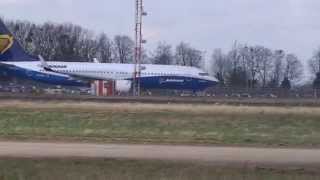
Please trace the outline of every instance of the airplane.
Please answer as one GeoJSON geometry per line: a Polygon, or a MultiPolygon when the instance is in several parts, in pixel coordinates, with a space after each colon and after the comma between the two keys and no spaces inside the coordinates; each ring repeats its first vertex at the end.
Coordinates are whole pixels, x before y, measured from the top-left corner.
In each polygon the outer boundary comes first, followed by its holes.
{"type": "MultiPolygon", "coordinates": [[[[96,58],[93,63],[75,62],[45,61],[41,56],[35,57],[28,54],[17,41],[0,18],[0,72],[2,72],[9,76],[26,79],[48,84],[64,86],[89,87],[92,81],[99,80],[114,80],[119,87],[123,87],[118,91],[130,91],[134,80],[135,71],[134,71],[135,64],[98,63],[96,58]]],[[[218,84],[217,79],[200,69],[193,67],[166,65],[162,65],[142,64],[139,79],[141,88],[146,90],[155,89],[187,90],[191,90],[195,92],[204,90],[218,84]]]]}

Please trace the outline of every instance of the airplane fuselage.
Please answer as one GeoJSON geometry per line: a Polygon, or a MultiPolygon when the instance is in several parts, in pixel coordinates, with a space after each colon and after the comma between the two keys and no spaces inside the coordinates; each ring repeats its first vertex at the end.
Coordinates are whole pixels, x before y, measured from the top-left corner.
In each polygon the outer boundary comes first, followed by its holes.
{"type": "MultiPolygon", "coordinates": [[[[26,78],[45,83],[57,85],[72,86],[90,86],[90,81],[97,80],[133,81],[134,75],[134,64],[114,64],[96,63],[62,62],[47,62],[49,67],[55,72],[49,72],[42,67],[40,61],[31,61],[23,62],[4,62],[3,63],[9,65],[5,67],[1,65],[0,70],[11,76],[15,76],[21,78],[26,78]]],[[[157,65],[146,64],[142,65],[140,79],[141,87],[145,89],[165,89],[188,90],[192,90],[197,91],[206,89],[217,84],[217,80],[198,68],[166,65],[157,65]]]]}

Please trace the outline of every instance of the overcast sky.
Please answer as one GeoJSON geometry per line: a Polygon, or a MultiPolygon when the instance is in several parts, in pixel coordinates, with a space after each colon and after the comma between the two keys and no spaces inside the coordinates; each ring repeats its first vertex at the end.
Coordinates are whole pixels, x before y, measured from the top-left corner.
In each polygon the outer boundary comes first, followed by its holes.
{"type": "MultiPolygon", "coordinates": [[[[149,12],[149,16],[145,20],[145,35],[148,41],[148,47],[153,48],[160,41],[165,41],[174,45],[181,41],[185,41],[202,50],[210,54],[214,48],[221,48],[228,51],[232,46],[235,40],[241,43],[246,43],[252,45],[259,44],[274,49],[284,49],[289,52],[296,53],[301,59],[306,60],[311,56],[315,48],[320,47],[320,0],[145,0],[145,9],[149,12]]],[[[134,6],[134,0],[0,0],[0,15],[10,19],[20,19],[33,21],[39,23],[50,21],[59,23],[64,22],[70,22],[81,25],[98,33],[103,31],[111,36],[115,34],[127,34],[133,36],[134,6]]]]}

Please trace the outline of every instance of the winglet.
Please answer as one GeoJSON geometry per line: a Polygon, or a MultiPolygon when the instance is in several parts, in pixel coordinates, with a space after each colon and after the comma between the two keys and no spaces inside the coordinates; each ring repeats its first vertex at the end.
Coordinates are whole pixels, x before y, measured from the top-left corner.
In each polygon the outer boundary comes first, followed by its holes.
{"type": "Polygon", "coordinates": [[[40,55],[38,55],[39,61],[40,59],[41,65],[40,65],[43,69],[44,67],[44,70],[53,72],[53,71],[42,56],[40,55]]]}
{"type": "Polygon", "coordinates": [[[48,65],[44,58],[40,55],[38,55],[38,57],[41,63],[41,67],[44,67],[42,68],[48,67],[48,65]]]}

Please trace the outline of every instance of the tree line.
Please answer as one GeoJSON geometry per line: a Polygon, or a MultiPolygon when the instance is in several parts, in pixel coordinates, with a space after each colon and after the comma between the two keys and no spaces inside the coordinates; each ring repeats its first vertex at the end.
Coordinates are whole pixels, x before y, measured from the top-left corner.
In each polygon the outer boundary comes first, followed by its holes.
{"type": "MultiPolygon", "coordinates": [[[[305,67],[299,58],[294,53],[288,53],[283,50],[274,50],[261,46],[250,46],[241,44],[237,44],[230,52],[225,53],[220,49],[214,50],[212,57],[212,69],[215,76],[219,79],[221,86],[237,87],[244,88],[280,88],[290,89],[293,84],[301,83],[302,80],[305,80],[303,75],[306,73],[305,67]]],[[[320,48],[314,51],[312,58],[308,61],[309,67],[309,72],[311,72],[312,81],[311,86],[316,89],[320,89],[320,48]]],[[[308,82],[302,82],[305,87],[308,82]]]]}
{"type": "MultiPolygon", "coordinates": [[[[92,61],[96,58],[103,63],[132,63],[134,60],[134,41],[129,36],[123,35],[117,35],[110,39],[104,32],[96,36],[93,32],[74,24],[56,24],[52,23],[36,24],[26,21],[6,21],[7,26],[12,32],[21,44],[30,54],[37,55],[42,55],[46,60],[65,61],[82,61],[80,62],[92,61]]],[[[192,47],[189,44],[181,42],[176,48],[176,52],[174,55],[171,51],[171,47],[165,43],[160,43],[157,49],[153,53],[148,53],[144,49],[143,56],[143,63],[179,65],[188,66],[200,67],[203,60],[203,52],[192,47]]]]}
{"type": "MultiPolygon", "coordinates": [[[[205,67],[205,59],[204,52],[193,47],[190,44],[183,42],[174,47],[166,42],[160,42],[154,50],[151,51],[143,50],[143,63],[200,67],[207,69],[219,80],[221,86],[245,88],[274,88],[281,87],[290,89],[292,85],[302,80],[305,69],[300,59],[294,53],[288,53],[283,50],[273,50],[263,46],[251,46],[243,44],[236,45],[228,52],[224,52],[220,49],[215,49],[210,59],[211,68],[205,67]]],[[[26,21],[5,21],[7,25],[21,44],[30,54],[37,55],[42,55],[46,60],[65,61],[82,61],[80,62],[92,61],[96,58],[103,63],[132,63],[134,60],[134,41],[129,36],[123,35],[116,35],[111,38],[106,34],[102,33],[97,35],[91,31],[77,25],[71,24],[57,24],[48,22],[43,24],[36,24],[26,21]]],[[[320,47],[309,61],[310,72],[316,77],[313,83],[314,87],[320,88],[320,47]]]]}
{"type": "Polygon", "coordinates": [[[212,57],[213,62],[213,68],[216,76],[220,81],[222,85],[227,85],[244,88],[255,88],[259,87],[266,88],[274,88],[281,87],[290,89],[293,82],[298,82],[302,77],[304,68],[303,65],[296,55],[280,50],[274,50],[261,46],[256,46],[236,45],[233,50],[225,54],[219,49],[215,50],[212,57]]]}

